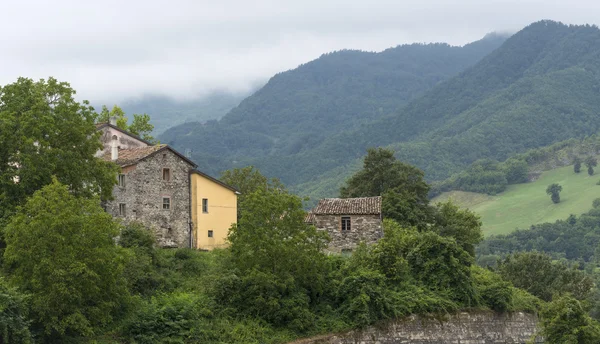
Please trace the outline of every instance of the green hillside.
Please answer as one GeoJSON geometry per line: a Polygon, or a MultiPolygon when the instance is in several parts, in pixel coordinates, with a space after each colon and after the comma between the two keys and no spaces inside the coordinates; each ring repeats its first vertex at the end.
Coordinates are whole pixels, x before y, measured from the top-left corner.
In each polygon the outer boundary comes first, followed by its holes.
{"type": "MultiPolygon", "coordinates": [[[[335,194],[338,180],[347,178],[356,159],[370,146],[387,146],[394,149],[398,158],[424,170],[429,181],[442,180],[464,169],[478,159],[489,158],[501,161],[514,154],[568,139],[590,135],[600,130],[600,98],[598,94],[600,82],[600,29],[592,26],[570,26],[550,21],[542,21],[528,26],[508,39],[502,46],[459,75],[441,83],[394,114],[371,122],[357,130],[330,137],[316,149],[301,156],[279,158],[277,172],[297,175],[294,181],[310,190],[325,190],[329,194],[312,192],[309,196],[317,198],[335,194]],[[300,167],[291,170],[285,166],[293,161],[300,167]],[[344,172],[334,176],[328,172],[335,168],[344,172]],[[312,178],[303,180],[303,171],[312,178]],[[318,182],[318,187],[310,186],[318,182]]],[[[272,169],[266,158],[259,162],[272,169]]]]}
{"type": "Polygon", "coordinates": [[[440,202],[450,199],[461,206],[472,210],[481,216],[485,235],[507,234],[517,228],[524,229],[531,225],[554,221],[567,218],[571,214],[579,215],[590,209],[593,200],[600,197],[600,186],[595,184],[600,178],[600,173],[590,177],[585,171],[579,174],[573,173],[573,166],[566,166],[542,173],[538,180],[530,183],[510,185],[505,192],[495,196],[459,191],[453,191],[442,194],[432,200],[433,203],[440,202]],[[558,183],[564,188],[560,195],[562,201],[557,204],[552,203],[545,191],[547,186],[553,183],[558,183]]]}
{"type": "Polygon", "coordinates": [[[166,132],[160,139],[181,149],[193,148],[193,158],[210,173],[216,174],[223,169],[254,164],[267,175],[278,177],[295,191],[315,199],[337,195],[341,183],[354,172],[368,147],[384,146],[394,149],[398,159],[421,168],[429,181],[439,181],[463,170],[476,160],[487,158],[501,161],[515,154],[568,139],[585,137],[600,131],[600,29],[591,25],[567,25],[551,21],[541,21],[528,26],[506,40],[490,37],[462,48],[440,44],[403,46],[377,54],[352,51],[342,51],[326,55],[295,70],[275,75],[267,85],[248,98],[218,122],[180,126],[166,132]],[[496,50],[492,45],[502,43],[496,50]]]}
{"type": "MultiPolygon", "coordinates": [[[[280,73],[271,78],[265,86],[246,99],[219,121],[205,124],[199,123],[188,123],[172,128],[158,138],[163,142],[169,143],[182,151],[189,147],[194,151],[193,159],[209,173],[217,174],[222,169],[253,164],[269,175],[279,177],[290,186],[309,180],[313,174],[312,163],[316,164],[315,174],[325,172],[338,165],[336,161],[321,165],[328,160],[327,154],[313,155],[327,138],[358,128],[365,123],[382,117],[397,110],[441,82],[456,75],[478,61],[502,44],[507,37],[492,34],[479,41],[460,47],[440,43],[402,45],[379,53],[345,50],[326,54],[293,70],[280,73]]],[[[361,157],[365,151],[361,151],[355,158],[361,157]]]]}

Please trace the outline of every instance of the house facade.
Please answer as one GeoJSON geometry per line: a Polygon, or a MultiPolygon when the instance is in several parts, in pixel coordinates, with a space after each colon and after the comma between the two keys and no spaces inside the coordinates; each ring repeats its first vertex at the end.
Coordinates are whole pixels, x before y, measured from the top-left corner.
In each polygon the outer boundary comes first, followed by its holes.
{"type": "Polygon", "coordinates": [[[305,221],[312,224],[319,230],[327,231],[331,239],[328,250],[334,252],[345,252],[352,251],[362,242],[369,244],[377,242],[383,235],[383,231],[381,207],[381,196],[375,197],[349,198],[330,198],[320,200],[316,207],[309,212],[305,221]]]}
{"type": "Polygon", "coordinates": [[[162,247],[187,247],[209,249],[223,245],[231,224],[237,222],[237,194],[232,191],[230,187],[214,187],[200,179],[212,178],[195,169],[197,165],[174,149],[164,144],[154,145],[111,124],[104,123],[96,126],[102,133],[101,138],[104,148],[97,155],[120,166],[121,170],[117,178],[118,183],[113,190],[113,199],[104,205],[107,212],[116,218],[122,219],[124,223],[138,222],[153,230],[158,245],[162,247]],[[202,216],[197,216],[198,202],[202,205],[203,199],[207,205],[229,207],[227,212],[214,210],[202,216]],[[202,236],[200,231],[208,236],[208,227],[212,231],[210,240],[202,236]]]}
{"type": "Polygon", "coordinates": [[[236,189],[228,185],[197,170],[192,170],[191,175],[192,197],[192,222],[195,224],[194,229],[194,235],[196,248],[203,250],[210,250],[227,246],[226,239],[229,229],[237,220],[237,197],[239,193],[236,189]]]}

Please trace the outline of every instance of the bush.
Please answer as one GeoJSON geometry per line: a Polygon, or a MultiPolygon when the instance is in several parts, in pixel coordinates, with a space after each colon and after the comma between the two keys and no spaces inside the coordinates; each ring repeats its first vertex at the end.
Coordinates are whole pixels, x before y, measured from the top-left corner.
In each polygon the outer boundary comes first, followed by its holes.
{"type": "Polygon", "coordinates": [[[155,247],[155,243],[156,243],[154,235],[148,228],[139,223],[129,223],[120,233],[119,243],[122,247],[127,248],[131,248],[136,247],[145,248],[151,250],[155,247]]]}
{"type": "Polygon", "coordinates": [[[302,332],[314,324],[314,315],[309,308],[310,299],[307,294],[306,290],[297,287],[292,276],[282,280],[278,275],[253,269],[240,276],[235,273],[224,276],[217,282],[216,291],[216,299],[222,300],[225,306],[235,315],[251,316],[260,318],[276,326],[285,326],[295,331],[302,332]]]}
{"type": "Polygon", "coordinates": [[[471,270],[476,290],[481,301],[484,305],[495,311],[502,312],[512,309],[513,295],[513,288],[509,282],[505,281],[497,274],[481,267],[473,266],[471,270]]]}
{"type": "Polygon", "coordinates": [[[362,327],[366,326],[380,319],[392,318],[398,315],[394,308],[394,302],[390,288],[387,287],[385,276],[379,272],[362,268],[354,272],[349,276],[345,277],[338,289],[338,299],[342,300],[340,310],[347,320],[357,326],[362,327]]]}
{"type": "Polygon", "coordinates": [[[181,343],[199,340],[196,330],[199,326],[201,319],[213,316],[211,311],[214,307],[206,296],[187,293],[172,293],[154,297],[149,301],[140,301],[136,310],[127,320],[123,328],[123,335],[139,344],[162,343],[181,343]]]}

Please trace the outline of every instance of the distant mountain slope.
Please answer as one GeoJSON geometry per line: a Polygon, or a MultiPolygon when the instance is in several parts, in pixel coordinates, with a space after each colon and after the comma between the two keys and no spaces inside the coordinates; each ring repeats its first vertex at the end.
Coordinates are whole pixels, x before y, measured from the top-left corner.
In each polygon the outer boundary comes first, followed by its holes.
{"type": "MultiPolygon", "coordinates": [[[[307,154],[320,147],[326,139],[339,133],[358,129],[361,125],[395,111],[440,82],[453,76],[475,63],[502,44],[506,37],[499,35],[490,35],[481,40],[462,47],[453,47],[446,44],[416,44],[399,46],[377,53],[345,50],[326,54],[293,70],[277,74],[261,89],[246,99],[217,123],[187,123],[168,130],[159,139],[181,149],[191,148],[195,160],[209,172],[216,173],[224,169],[256,162],[268,175],[279,175],[277,168],[271,170],[270,165],[278,165],[281,156],[290,162],[280,165],[291,172],[281,176],[287,183],[294,183],[294,156],[307,154]]],[[[327,156],[313,157],[316,164],[327,156]]]]}
{"type": "MultiPolygon", "coordinates": [[[[550,21],[543,21],[532,24],[510,38],[499,48],[463,73],[438,85],[394,114],[378,119],[361,128],[331,137],[309,154],[314,157],[324,156],[328,158],[312,160],[308,157],[294,157],[296,167],[294,171],[290,170],[291,162],[283,158],[277,164],[280,174],[289,171],[299,177],[292,180],[292,184],[324,193],[311,193],[315,197],[334,194],[336,187],[352,170],[353,162],[369,146],[390,146],[396,150],[398,158],[423,168],[429,180],[439,180],[459,171],[478,158],[491,158],[501,160],[514,153],[575,137],[592,134],[600,130],[600,30],[592,26],[569,26],[550,21]],[[344,166],[349,167],[343,172],[331,177],[330,171],[335,168],[342,171],[344,166]]],[[[257,165],[267,164],[271,161],[260,161],[257,165]]]]}
{"type": "Polygon", "coordinates": [[[159,134],[172,127],[187,122],[205,122],[211,120],[218,120],[239,104],[249,94],[245,93],[231,93],[223,91],[214,92],[198,99],[178,101],[164,96],[147,96],[137,99],[131,99],[119,104],[127,115],[146,113],[151,116],[151,121],[155,127],[155,132],[159,134]]]}

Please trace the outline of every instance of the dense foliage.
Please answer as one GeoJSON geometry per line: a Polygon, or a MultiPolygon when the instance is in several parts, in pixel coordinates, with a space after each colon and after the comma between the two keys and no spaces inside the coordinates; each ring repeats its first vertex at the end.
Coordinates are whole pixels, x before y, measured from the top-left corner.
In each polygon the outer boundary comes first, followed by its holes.
{"type": "Polygon", "coordinates": [[[42,328],[45,335],[51,338],[68,334],[89,335],[111,321],[115,311],[121,307],[128,294],[122,274],[122,257],[113,240],[118,233],[118,225],[100,206],[99,199],[78,197],[71,194],[67,187],[55,181],[37,192],[14,215],[4,230],[7,247],[4,253],[4,265],[9,281],[23,291],[31,295],[30,303],[35,326],[42,328]]]}
{"type": "Polygon", "coordinates": [[[0,165],[0,223],[37,190],[51,183],[53,175],[62,183],[70,186],[72,191],[80,195],[100,194],[104,198],[110,197],[115,180],[116,166],[100,159],[94,158],[94,154],[103,147],[99,139],[99,133],[94,126],[95,114],[87,102],[79,103],[74,99],[75,91],[66,83],[52,79],[36,81],[20,77],[17,82],[0,87],[0,165]]]}
{"type": "Polygon", "coordinates": [[[586,344],[592,344],[600,342],[600,324],[591,319],[581,302],[569,296],[564,296],[548,304],[542,311],[540,315],[541,317],[542,335],[544,336],[545,342],[553,344],[571,343],[586,344]]]}

